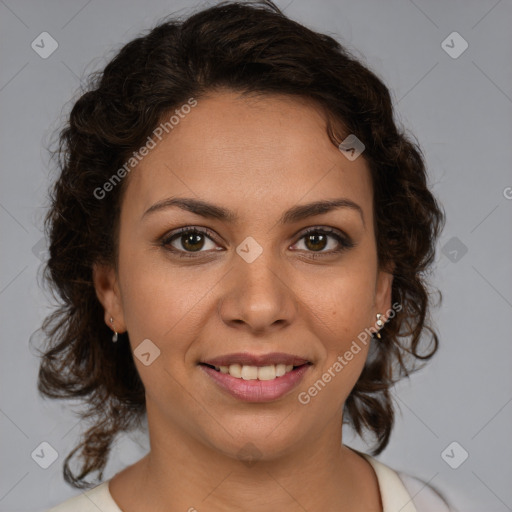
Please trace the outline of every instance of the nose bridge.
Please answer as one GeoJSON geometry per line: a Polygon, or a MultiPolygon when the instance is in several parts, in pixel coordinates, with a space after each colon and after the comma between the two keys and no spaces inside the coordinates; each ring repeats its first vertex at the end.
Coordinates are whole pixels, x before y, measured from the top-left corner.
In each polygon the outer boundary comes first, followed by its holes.
{"type": "Polygon", "coordinates": [[[222,298],[220,313],[224,322],[232,324],[244,323],[252,329],[260,331],[269,328],[275,324],[289,323],[296,310],[292,287],[288,284],[283,265],[279,261],[278,256],[274,255],[269,247],[264,249],[253,240],[246,240],[237,247],[237,253],[233,259],[233,269],[229,274],[228,283],[222,298]]]}

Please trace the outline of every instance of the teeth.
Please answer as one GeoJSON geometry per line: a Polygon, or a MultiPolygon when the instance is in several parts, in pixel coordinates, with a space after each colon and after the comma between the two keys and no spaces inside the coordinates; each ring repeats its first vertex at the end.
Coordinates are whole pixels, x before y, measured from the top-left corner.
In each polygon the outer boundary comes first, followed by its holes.
{"type": "Polygon", "coordinates": [[[237,378],[241,378],[242,376],[242,366],[238,364],[233,364],[228,367],[228,373],[232,376],[237,378]]]}
{"type": "Polygon", "coordinates": [[[288,370],[287,371],[287,366],[283,364],[277,364],[275,368],[276,377],[280,377],[284,375],[288,370]]]}
{"type": "Polygon", "coordinates": [[[241,369],[241,375],[242,379],[247,380],[254,380],[258,378],[258,368],[254,366],[248,366],[244,365],[241,369]]]}
{"type": "Polygon", "coordinates": [[[278,377],[280,377],[293,370],[293,365],[285,365],[283,364],[271,365],[260,367],[247,365],[233,364],[229,366],[214,367],[224,374],[230,374],[232,377],[241,378],[245,380],[272,380],[278,377]]]}
{"type": "Polygon", "coordinates": [[[257,376],[258,380],[272,380],[276,378],[276,369],[275,365],[269,365],[271,366],[266,366],[258,368],[257,372],[257,376]]]}

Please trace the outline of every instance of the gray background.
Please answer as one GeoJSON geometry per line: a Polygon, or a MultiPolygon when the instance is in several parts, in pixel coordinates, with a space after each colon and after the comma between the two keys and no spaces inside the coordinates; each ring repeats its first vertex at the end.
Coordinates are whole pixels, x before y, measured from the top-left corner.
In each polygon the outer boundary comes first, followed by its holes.
{"type": "MultiPolygon", "coordinates": [[[[443,305],[432,313],[441,338],[440,350],[429,366],[398,386],[395,393],[400,409],[391,442],[379,459],[394,468],[415,475],[444,493],[455,509],[467,512],[500,512],[512,510],[512,379],[511,364],[512,252],[512,143],[511,1],[341,0],[285,0],[276,2],[288,15],[312,28],[335,36],[383,78],[392,91],[398,118],[419,140],[425,153],[433,189],[447,210],[447,224],[440,241],[433,283],[444,293],[443,305]],[[458,58],[452,58],[440,44],[455,30],[470,44],[458,58]],[[455,470],[440,455],[453,440],[460,444],[448,452],[452,466],[461,462],[464,449],[470,456],[455,470]]],[[[96,0],[46,1],[0,0],[1,73],[0,78],[0,149],[2,157],[0,199],[1,258],[0,287],[2,354],[0,361],[0,511],[41,511],[78,493],[62,481],[62,460],[74,445],[82,428],[66,403],[41,400],[36,390],[38,360],[28,341],[50,309],[51,301],[39,286],[38,273],[45,254],[41,225],[51,176],[45,146],[65,115],[85,74],[104,65],[122,45],[172,11],[187,14],[208,3],[157,0],[100,2],[96,0]],[[42,469],[30,456],[43,440],[53,445],[60,457],[47,469],[42,469]],[[58,42],[58,50],[44,60],[30,46],[43,30],[58,42]]],[[[123,437],[114,450],[104,479],[141,457],[148,447],[144,433],[123,437]]],[[[346,442],[359,449],[367,449],[346,430],[346,442]]],[[[456,51],[460,42],[449,43],[456,51]]]]}

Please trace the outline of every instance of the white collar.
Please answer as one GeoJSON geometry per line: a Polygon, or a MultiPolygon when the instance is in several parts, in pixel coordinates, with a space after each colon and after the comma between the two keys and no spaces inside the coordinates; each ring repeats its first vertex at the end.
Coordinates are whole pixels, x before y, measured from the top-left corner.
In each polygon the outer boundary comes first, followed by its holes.
{"type": "Polygon", "coordinates": [[[397,473],[391,468],[367,454],[361,452],[357,452],[365,458],[372,466],[377,476],[383,508],[383,512],[417,512],[416,508],[411,497],[397,473]]]}

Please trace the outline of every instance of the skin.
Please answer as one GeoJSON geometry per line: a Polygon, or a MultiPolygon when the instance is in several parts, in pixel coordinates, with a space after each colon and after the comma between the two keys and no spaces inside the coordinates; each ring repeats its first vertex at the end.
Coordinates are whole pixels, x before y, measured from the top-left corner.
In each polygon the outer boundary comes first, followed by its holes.
{"type": "Polygon", "coordinates": [[[134,359],[145,387],[151,451],[144,458],[116,475],[110,482],[111,495],[123,511],[199,511],[264,510],[302,511],[345,510],[353,512],[382,511],[376,475],[366,460],[342,444],[342,407],[363,369],[369,343],[306,406],[298,402],[297,393],[308,390],[365,329],[375,325],[376,313],[385,314],[391,307],[392,274],[378,269],[373,220],[373,191],[369,170],[363,156],[351,162],[328,139],[324,114],[310,101],[279,95],[243,97],[238,93],[223,90],[199,99],[197,105],[131,172],[121,207],[118,268],[95,265],[94,280],[97,295],[105,310],[105,323],[120,332],[128,332],[132,351],[145,339],[150,339],[162,353],[149,367],[134,359]],[[198,362],[225,354],[243,351],[258,354],[281,352],[299,355],[313,362],[298,388],[271,403],[246,403],[227,395],[198,367],[198,362]],[[240,216],[235,223],[206,218],[173,206],[141,217],[154,203],[170,197],[194,197],[227,208],[240,216]],[[360,205],[365,222],[356,209],[340,208],[284,226],[278,222],[284,211],[296,205],[344,197],[360,205]],[[185,226],[209,228],[216,238],[201,237],[192,252],[179,235],[171,244],[177,251],[192,253],[194,258],[178,258],[158,241],[165,235],[185,226]],[[347,235],[356,246],[334,254],[330,252],[340,246],[334,237],[308,244],[303,232],[308,228],[331,228],[347,235]],[[262,254],[249,264],[235,250],[250,235],[263,249],[262,254]],[[250,442],[258,449],[258,461],[250,465],[237,454],[250,442]]]}

